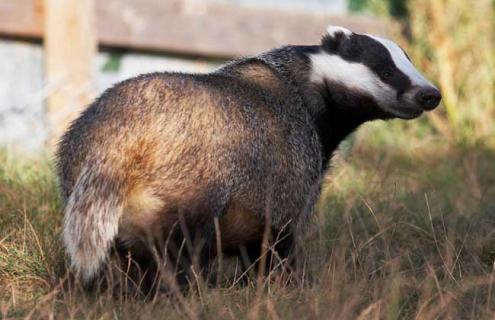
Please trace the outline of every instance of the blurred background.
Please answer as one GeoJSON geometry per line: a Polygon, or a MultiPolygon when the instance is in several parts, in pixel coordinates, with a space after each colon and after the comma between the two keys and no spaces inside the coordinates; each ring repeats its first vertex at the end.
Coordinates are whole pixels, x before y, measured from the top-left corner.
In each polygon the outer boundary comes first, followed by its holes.
{"type": "Polygon", "coordinates": [[[0,147],[37,153],[52,145],[71,119],[100,93],[114,83],[141,73],[168,70],[190,72],[205,72],[234,57],[258,53],[285,44],[317,44],[327,24],[344,25],[356,31],[382,34],[393,38],[405,47],[420,70],[426,73],[443,90],[443,106],[413,127],[422,134],[436,133],[450,140],[474,143],[493,137],[494,129],[493,119],[494,113],[495,53],[494,0],[465,1],[461,0],[233,0],[112,0],[106,1],[84,0],[0,0],[0,147]]]}

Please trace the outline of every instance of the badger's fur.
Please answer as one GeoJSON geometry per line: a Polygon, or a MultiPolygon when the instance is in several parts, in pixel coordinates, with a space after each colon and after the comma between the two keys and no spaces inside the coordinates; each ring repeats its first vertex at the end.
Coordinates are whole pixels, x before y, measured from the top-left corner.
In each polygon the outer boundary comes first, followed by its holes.
{"type": "Polygon", "coordinates": [[[216,252],[214,219],[219,218],[222,251],[235,253],[240,245],[251,249],[257,255],[267,221],[275,234],[282,231],[285,240],[277,244],[283,259],[291,252],[293,236],[310,218],[328,162],[340,142],[361,124],[374,119],[413,118],[437,106],[440,100],[440,92],[417,72],[402,49],[389,40],[353,32],[341,27],[330,27],[319,46],[287,46],[252,57],[236,60],[208,74],[153,73],[127,80],[108,90],[75,120],[60,142],[58,153],[58,169],[61,191],[65,204],[63,233],[65,244],[73,266],[84,280],[90,280],[99,272],[114,244],[146,265],[158,243],[167,243],[163,257],[186,266],[193,259],[179,257],[179,248],[185,237],[189,244],[197,245],[202,267],[216,252]]]}

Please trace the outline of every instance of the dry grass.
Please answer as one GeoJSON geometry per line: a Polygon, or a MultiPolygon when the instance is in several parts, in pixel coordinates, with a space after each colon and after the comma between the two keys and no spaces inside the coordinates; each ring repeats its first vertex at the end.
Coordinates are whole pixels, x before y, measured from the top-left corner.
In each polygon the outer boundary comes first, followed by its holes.
{"type": "Polygon", "coordinates": [[[0,152],[0,318],[137,318],[290,319],[493,319],[495,312],[495,95],[495,14],[493,1],[479,0],[475,4],[462,0],[410,0],[412,40],[407,46],[414,61],[434,79],[438,80],[444,96],[443,106],[433,113],[412,122],[397,121],[368,124],[344,143],[323,191],[315,219],[305,239],[304,267],[294,283],[286,285],[276,278],[241,285],[235,281],[235,260],[224,264],[225,273],[220,287],[207,286],[201,281],[193,285],[197,288],[183,297],[160,295],[148,302],[105,291],[91,295],[82,293],[80,287],[67,280],[66,264],[60,239],[61,208],[49,159],[26,161],[0,152]]]}
{"type": "Polygon", "coordinates": [[[428,57],[432,63],[423,66],[430,73],[433,79],[437,79],[441,87],[443,96],[444,116],[434,114],[430,119],[437,129],[445,135],[456,140],[471,143],[476,143],[480,140],[491,139],[495,136],[495,127],[493,123],[495,112],[495,3],[491,0],[477,0],[475,3],[461,0],[411,0],[411,8],[414,8],[411,15],[412,30],[415,38],[414,55],[419,62],[422,57],[428,57]]]}
{"type": "MultiPolygon", "coordinates": [[[[3,318],[27,317],[46,318],[153,318],[165,315],[169,318],[212,318],[216,319],[259,318],[285,319],[290,318],[354,319],[411,318],[489,319],[495,311],[495,218],[493,202],[495,198],[495,151],[488,149],[444,146],[440,141],[418,142],[413,149],[407,150],[389,145],[385,148],[364,143],[366,131],[356,139],[352,152],[339,155],[318,207],[318,214],[305,240],[304,271],[298,281],[286,286],[275,278],[256,286],[253,282],[246,285],[235,284],[237,276],[226,276],[234,273],[235,263],[225,264],[226,272],[220,287],[206,286],[203,282],[193,283],[198,289],[181,298],[160,295],[147,302],[106,291],[92,295],[84,294],[78,286],[67,280],[65,265],[59,234],[61,218],[54,180],[46,161],[23,163],[2,155],[0,173],[0,310],[3,318]]],[[[371,126],[363,131],[382,130],[371,126]]]]}

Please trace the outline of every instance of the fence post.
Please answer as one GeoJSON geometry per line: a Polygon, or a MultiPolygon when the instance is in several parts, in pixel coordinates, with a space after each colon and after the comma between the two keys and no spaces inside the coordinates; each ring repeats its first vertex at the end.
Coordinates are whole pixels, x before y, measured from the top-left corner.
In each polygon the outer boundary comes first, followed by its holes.
{"type": "Polygon", "coordinates": [[[95,58],[97,51],[97,39],[95,23],[95,13],[94,0],[44,0],[44,43],[45,77],[48,92],[46,114],[50,132],[48,147],[52,148],[56,143],[70,122],[93,97],[94,93],[93,71],[95,58]]]}

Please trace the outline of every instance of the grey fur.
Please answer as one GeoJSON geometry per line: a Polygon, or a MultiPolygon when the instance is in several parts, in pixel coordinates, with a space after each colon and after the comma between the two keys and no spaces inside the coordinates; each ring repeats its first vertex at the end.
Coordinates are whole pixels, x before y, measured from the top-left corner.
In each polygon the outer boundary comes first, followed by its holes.
{"type": "Polygon", "coordinates": [[[130,199],[138,191],[144,195],[139,205],[151,213],[143,223],[151,228],[158,224],[166,234],[168,224],[177,220],[177,212],[186,212],[188,220],[192,225],[202,226],[216,216],[222,217],[234,203],[254,215],[262,224],[268,209],[272,228],[280,229],[287,225],[292,232],[299,233],[311,217],[328,161],[342,139],[365,121],[390,117],[369,97],[361,96],[338,84],[315,84],[310,81],[311,65],[309,54],[321,51],[319,46],[287,46],[253,57],[236,60],[209,74],[154,73],[141,76],[125,81],[108,90],[74,122],[61,141],[58,153],[58,167],[61,190],[66,203],[64,231],[65,242],[74,265],[88,280],[98,271],[115,237],[127,240],[138,236],[118,228],[119,221],[131,215],[130,199]],[[339,101],[350,102],[343,106],[339,101]]]}

